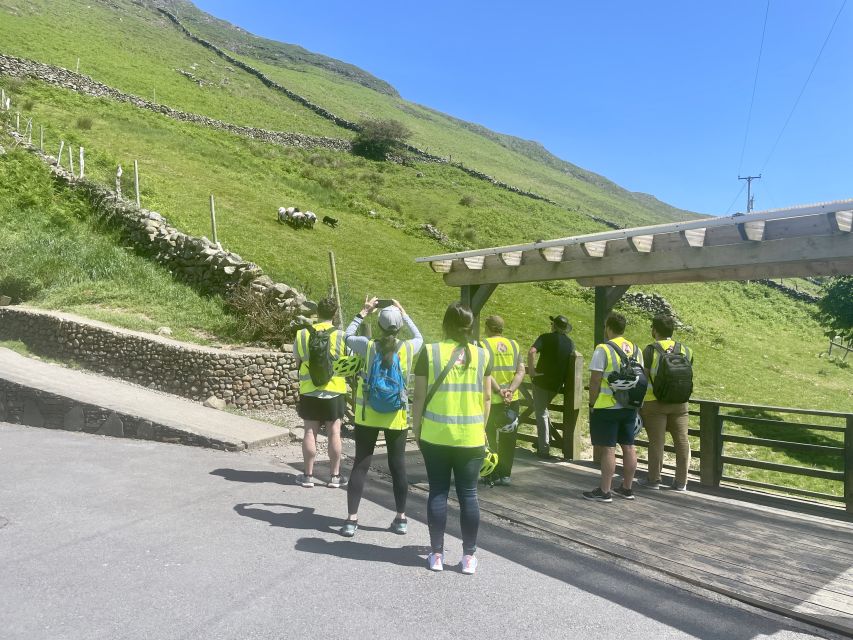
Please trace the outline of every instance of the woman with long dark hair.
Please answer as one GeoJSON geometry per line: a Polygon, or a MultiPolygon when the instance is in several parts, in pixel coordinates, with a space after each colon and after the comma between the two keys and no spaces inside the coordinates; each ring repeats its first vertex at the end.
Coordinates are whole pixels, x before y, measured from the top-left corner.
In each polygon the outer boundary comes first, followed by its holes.
{"type": "Polygon", "coordinates": [[[485,453],[485,428],[491,402],[491,364],[487,351],[471,342],[475,317],[467,306],[456,301],[447,308],[443,321],[444,341],[425,345],[415,366],[415,392],[413,408],[413,429],[424,459],[429,482],[428,515],[431,549],[428,559],[428,567],[436,572],[444,569],[444,538],[447,516],[447,503],[452,473],[460,506],[460,518],[463,546],[462,573],[474,575],[478,562],[475,556],[480,516],[477,487],[485,453]]]}
{"type": "Polygon", "coordinates": [[[356,455],[347,490],[348,506],[348,517],[341,530],[341,536],[353,537],[358,527],[358,509],[377,440],[381,431],[384,435],[391,474],[397,514],[391,525],[392,532],[402,535],[408,531],[405,510],[408,487],[404,456],[408,426],[407,385],[415,354],[421,349],[423,341],[419,330],[397,301],[380,310],[377,322],[381,335],[374,340],[356,334],[367,316],[377,310],[378,298],[366,299],[362,309],[355,317],[345,331],[347,346],[364,359],[364,366],[358,377],[358,388],[354,407],[356,455]],[[397,335],[405,324],[413,336],[410,340],[400,340],[397,335]]]}

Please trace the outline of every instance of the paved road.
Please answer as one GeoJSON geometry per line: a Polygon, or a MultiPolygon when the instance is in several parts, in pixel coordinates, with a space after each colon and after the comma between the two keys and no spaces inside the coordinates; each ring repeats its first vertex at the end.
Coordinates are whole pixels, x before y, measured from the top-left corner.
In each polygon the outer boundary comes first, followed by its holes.
{"type": "MultiPolygon", "coordinates": [[[[813,638],[788,623],[702,597],[617,567],[606,561],[487,521],[481,529],[480,573],[472,578],[451,569],[437,575],[424,569],[427,537],[422,492],[410,495],[410,535],[401,538],[385,531],[393,516],[389,486],[382,480],[370,481],[361,511],[362,528],[354,540],[343,540],[335,531],[345,510],[345,492],[319,487],[308,490],[291,484],[296,470],[265,454],[233,453],[0,424],[0,635],[3,639],[232,638],[460,638],[716,638],[728,640],[813,638]]],[[[458,561],[461,551],[458,537],[448,540],[450,562],[458,561]]]]}

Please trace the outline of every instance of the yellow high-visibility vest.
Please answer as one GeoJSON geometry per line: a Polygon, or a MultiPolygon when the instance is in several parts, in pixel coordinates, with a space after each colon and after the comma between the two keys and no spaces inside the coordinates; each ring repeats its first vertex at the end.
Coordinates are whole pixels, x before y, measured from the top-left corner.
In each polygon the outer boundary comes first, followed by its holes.
{"type": "MultiPolygon", "coordinates": [[[[596,346],[596,349],[601,348],[604,350],[607,359],[605,368],[602,375],[600,392],[594,405],[594,409],[606,409],[614,407],[616,403],[613,392],[608,383],[607,378],[609,373],[615,371],[617,366],[621,366],[621,360],[618,355],[613,351],[613,347],[605,343],[596,346]]],[[[621,336],[611,340],[628,356],[634,356],[639,361],[641,358],[640,354],[634,352],[639,350],[633,343],[621,336]],[[625,345],[628,345],[628,350],[625,349],[625,345]]]]}
{"type": "MultiPolygon", "coordinates": [[[[492,375],[494,379],[502,389],[508,388],[513,379],[518,368],[521,355],[519,346],[517,342],[502,336],[492,336],[480,341],[489,353],[492,364],[492,375]]],[[[494,393],[491,402],[495,404],[503,401],[500,395],[494,393]]],[[[510,399],[515,402],[520,396],[517,388],[510,399]]]]}
{"type": "MultiPolygon", "coordinates": [[[[471,358],[467,365],[460,359],[437,388],[428,406],[423,409],[421,439],[432,444],[459,447],[474,447],[483,446],[485,442],[484,403],[484,379],[489,360],[487,350],[471,343],[467,347],[471,358]]],[[[454,341],[445,340],[439,343],[429,344],[424,347],[429,366],[427,380],[428,388],[435,384],[459,345],[454,341]]]]}
{"type": "MultiPolygon", "coordinates": [[[[300,395],[310,395],[322,392],[342,394],[346,392],[346,382],[344,377],[334,375],[326,385],[318,387],[314,385],[309,372],[309,351],[308,347],[310,335],[307,328],[298,330],[294,344],[294,350],[300,360],[299,377],[299,389],[300,395]]],[[[336,360],[346,355],[345,338],[342,331],[336,329],[331,332],[329,339],[329,344],[332,360],[336,360]]],[[[314,329],[318,331],[333,329],[333,323],[326,321],[312,325],[314,329]]]]}
{"type": "MultiPolygon", "coordinates": [[[[653,391],[653,381],[657,374],[660,363],[660,355],[656,349],[652,349],[652,361],[647,366],[649,373],[649,383],[646,394],[644,398],[644,402],[657,401],[653,391]]],[[[674,347],[676,341],[671,338],[657,341],[665,351],[674,347]]],[[[691,349],[682,343],[681,345],[681,353],[686,356],[692,364],[693,359],[693,354],[691,349]]]]}
{"type": "MultiPolygon", "coordinates": [[[[367,356],[362,373],[359,377],[358,390],[355,403],[355,421],[358,425],[393,430],[403,430],[408,428],[408,407],[404,406],[396,412],[383,413],[375,411],[370,405],[366,397],[367,380],[366,376],[370,371],[374,358],[383,357],[376,350],[376,342],[371,340],[368,344],[367,356]]],[[[414,354],[411,341],[402,341],[397,353],[400,360],[401,371],[404,379],[408,380],[409,372],[411,371],[414,354]]]]}

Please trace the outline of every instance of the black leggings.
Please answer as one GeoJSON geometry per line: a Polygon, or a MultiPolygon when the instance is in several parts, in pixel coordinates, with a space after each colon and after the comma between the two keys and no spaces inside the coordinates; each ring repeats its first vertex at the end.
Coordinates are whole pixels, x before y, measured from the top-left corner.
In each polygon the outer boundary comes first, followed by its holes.
{"type": "Polygon", "coordinates": [[[456,493],[460,506],[460,521],[464,554],[470,555],[475,553],[480,517],[480,512],[477,494],[477,486],[484,456],[484,447],[457,447],[437,445],[421,441],[421,450],[424,460],[429,482],[428,513],[428,525],[432,551],[438,553],[443,552],[447,515],[447,504],[452,473],[455,480],[456,493]]]}
{"type": "Polygon", "coordinates": [[[356,455],[347,490],[347,498],[349,514],[356,514],[362,497],[366,476],[370,466],[375,447],[380,431],[384,432],[387,450],[389,467],[391,472],[396,509],[398,513],[405,513],[408,485],[405,465],[405,449],[407,430],[386,430],[355,424],[354,437],[356,445],[356,455]]]}

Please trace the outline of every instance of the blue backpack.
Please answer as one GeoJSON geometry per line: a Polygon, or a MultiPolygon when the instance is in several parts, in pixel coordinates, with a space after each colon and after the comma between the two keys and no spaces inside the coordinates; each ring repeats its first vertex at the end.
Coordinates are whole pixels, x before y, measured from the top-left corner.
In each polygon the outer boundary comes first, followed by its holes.
{"type": "MultiPolygon", "coordinates": [[[[399,353],[395,352],[389,366],[386,366],[386,359],[374,350],[373,357],[370,362],[368,375],[364,383],[366,390],[366,399],[373,410],[379,413],[394,413],[407,406],[408,394],[406,380],[401,367],[399,353]]],[[[366,409],[365,405],[363,416],[366,409]]]]}

